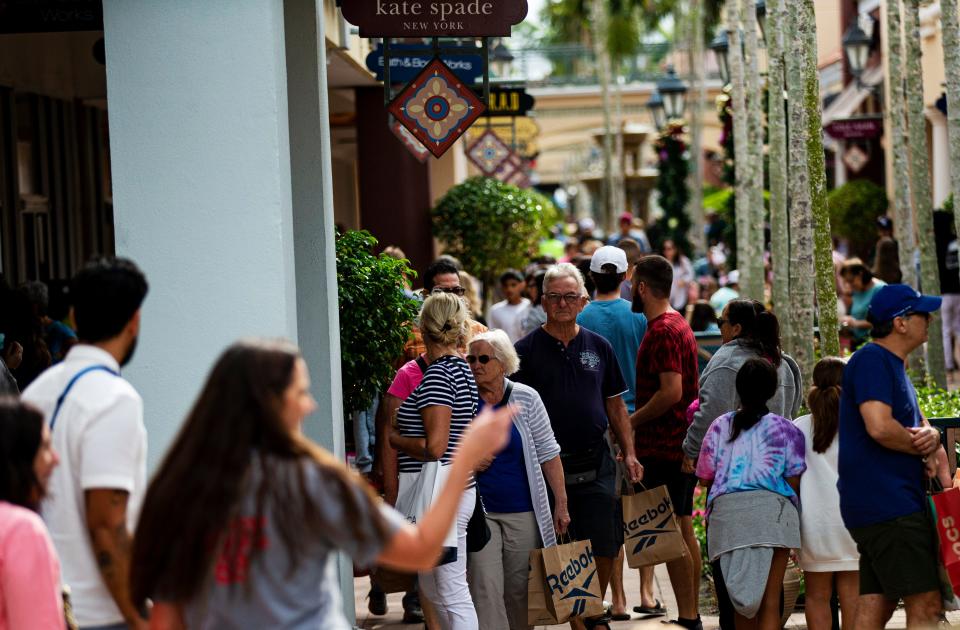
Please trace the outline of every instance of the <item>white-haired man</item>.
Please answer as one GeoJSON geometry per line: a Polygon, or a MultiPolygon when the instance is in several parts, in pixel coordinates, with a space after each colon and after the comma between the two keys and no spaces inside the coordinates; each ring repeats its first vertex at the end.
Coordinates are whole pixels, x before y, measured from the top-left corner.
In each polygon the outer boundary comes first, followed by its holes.
{"type": "MultiPolygon", "coordinates": [[[[635,483],[642,478],[642,469],[635,456],[632,432],[623,398],[627,388],[614,349],[606,339],[577,325],[577,317],[586,303],[584,281],[576,267],[566,262],[550,267],[544,278],[543,307],[547,315],[547,322],[514,344],[522,364],[513,380],[533,387],[541,395],[561,451],[573,538],[591,540],[601,587],[604,592],[609,582],[613,563],[623,542],[622,526],[617,508],[615,464],[603,437],[609,425],[622,451],[629,475],[635,483]]],[[[575,628],[583,627],[578,617],[570,625],[575,628]]]]}

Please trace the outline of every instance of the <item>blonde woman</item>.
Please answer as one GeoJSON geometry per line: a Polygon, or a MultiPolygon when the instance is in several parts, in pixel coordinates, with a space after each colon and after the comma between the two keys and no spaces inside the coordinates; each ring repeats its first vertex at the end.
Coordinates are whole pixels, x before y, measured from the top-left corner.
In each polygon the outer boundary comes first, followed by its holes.
{"type": "Polygon", "coordinates": [[[464,293],[463,298],[467,303],[470,313],[470,317],[475,321],[486,326],[487,322],[483,316],[483,311],[482,302],[478,293],[475,279],[469,274],[464,271],[458,272],[460,280],[460,284],[464,289],[464,293]]]}
{"type": "MultiPolygon", "coordinates": [[[[419,323],[429,364],[420,384],[399,407],[389,441],[398,451],[399,473],[421,473],[423,462],[434,461],[449,464],[464,432],[477,413],[478,392],[472,371],[457,349],[466,345],[469,335],[469,313],[464,301],[454,294],[439,292],[430,295],[423,304],[419,323]]],[[[477,630],[478,623],[466,576],[466,528],[476,504],[475,482],[471,479],[462,497],[457,516],[457,553],[455,561],[420,573],[420,589],[436,607],[442,630],[477,630]]]]}

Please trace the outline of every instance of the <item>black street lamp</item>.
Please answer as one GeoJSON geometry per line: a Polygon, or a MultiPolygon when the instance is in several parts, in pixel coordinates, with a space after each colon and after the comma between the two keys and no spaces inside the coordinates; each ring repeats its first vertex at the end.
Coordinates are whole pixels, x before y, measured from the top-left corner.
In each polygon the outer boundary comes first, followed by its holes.
{"type": "Polygon", "coordinates": [[[870,55],[870,51],[872,40],[855,21],[847,30],[843,36],[842,41],[843,48],[847,59],[849,71],[859,82],[870,55]]]}
{"type": "Polygon", "coordinates": [[[662,130],[666,127],[667,119],[665,111],[664,101],[659,91],[654,90],[646,104],[647,109],[650,111],[654,124],[658,131],[662,130]]]}
{"type": "Polygon", "coordinates": [[[490,61],[496,75],[502,78],[506,76],[509,72],[510,65],[515,58],[507,46],[501,40],[493,48],[490,53],[490,61]]]}
{"type": "Polygon", "coordinates": [[[714,39],[710,43],[709,47],[714,53],[717,59],[722,82],[726,85],[730,83],[730,74],[728,62],[729,42],[728,35],[726,29],[721,27],[714,39]]]}
{"type": "Polygon", "coordinates": [[[762,39],[766,43],[766,5],[765,0],[757,0],[755,9],[762,39]]]}
{"type": "Polygon", "coordinates": [[[668,120],[683,119],[685,108],[685,96],[688,89],[684,82],[677,77],[674,67],[671,65],[667,67],[666,76],[657,82],[657,91],[661,96],[663,103],[665,115],[668,120]]]}

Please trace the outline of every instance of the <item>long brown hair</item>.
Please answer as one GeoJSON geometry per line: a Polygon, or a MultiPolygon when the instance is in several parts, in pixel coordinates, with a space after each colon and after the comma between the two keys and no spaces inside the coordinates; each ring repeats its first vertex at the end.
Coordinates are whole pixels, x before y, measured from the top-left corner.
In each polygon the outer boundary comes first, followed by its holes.
{"type": "MultiPolygon", "coordinates": [[[[355,521],[379,501],[364,482],[324,449],[284,426],[279,414],[284,393],[291,382],[299,352],[291,343],[280,341],[246,340],[231,345],[216,362],[199,397],[147,491],[133,545],[130,580],[133,599],[139,605],[151,597],[176,602],[188,602],[200,592],[224,543],[231,520],[235,518],[248,491],[255,496],[258,522],[268,510],[289,558],[291,573],[296,568],[299,556],[326,532],[355,521]],[[345,518],[344,522],[329,522],[308,491],[305,468],[314,464],[321,475],[340,486],[345,518]],[[263,469],[256,488],[250,488],[250,470],[256,458],[263,469]]],[[[386,536],[386,525],[373,509],[375,536],[386,536]]],[[[254,545],[249,559],[252,565],[259,549],[254,545]]]]}
{"type": "Polygon", "coordinates": [[[813,385],[810,389],[807,396],[807,406],[811,410],[813,422],[813,450],[818,453],[823,453],[827,451],[837,435],[839,423],[839,412],[842,378],[845,362],[837,357],[825,357],[816,364],[813,373],[813,385]]]}

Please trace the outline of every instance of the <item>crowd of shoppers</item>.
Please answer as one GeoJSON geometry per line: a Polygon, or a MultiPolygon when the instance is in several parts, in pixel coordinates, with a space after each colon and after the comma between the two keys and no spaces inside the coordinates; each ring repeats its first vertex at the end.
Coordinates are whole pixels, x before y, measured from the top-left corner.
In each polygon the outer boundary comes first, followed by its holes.
{"type": "Polygon", "coordinates": [[[880,629],[901,600],[911,627],[936,624],[942,611],[935,536],[926,511],[928,478],[952,485],[938,432],[922,416],[904,364],[908,355],[926,341],[930,316],[942,303],[897,283],[885,284],[859,259],[839,264],[839,279],[853,294],[846,325],[856,350],[849,362],[828,356],[818,363],[806,391],[795,360],[782,351],[778,317],[760,302],[739,298],[737,274],[713,255],[707,281],[669,238],[651,238],[665,256],[646,252],[631,221],[611,243],[569,249],[570,263],[540,257],[523,270],[503,270],[496,288],[504,298],[484,314],[477,281],[449,256],[434,261],[423,275],[420,311],[392,382],[362,424],[365,458],[357,468],[380,481],[379,492],[300,432],[304,418],[315,409],[306,362],[290,342],[249,339],[232,344],[218,360],[148,487],[143,401],[121,372],[136,350],[148,281],[134,263],[121,259],[94,260],[72,279],[68,310],[51,313],[49,294],[35,284],[3,291],[28,314],[20,328],[8,311],[1,317],[3,346],[0,411],[0,627],[86,628],[349,627],[341,611],[334,552],[345,551],[359,567],[372,566],[370,611],[385,614],[386,597],[378,582],[387,571],[416,572],[417,580],[403,597],[404,618],[439,630],[526,628],[529,552],[558,544],[560,535],[590,541],[602,593],[612,590],[612,606],[598,617],[572,617],[572,628],[602,627],[630,616],[623,586],[623,529],[620,495],[629,484],[666,488],[686,550],[666,565],[677,608],[668,612],[654,597],[652,567],[642,568],[639,613],[670,613],[672,625],[702,629],[699,607],[701,550],[692,523],[697,482],[706,487],[707,545],[724,628],[780,628],[783,579],[791,549],[806,574],[808,627],[818,630],[832,625],[831,599],[836,593],[844,626],[880,629]],[[447,478],[410,525],[408,494],[440,472],[447,478]],[[50,361],[28,380],[17,375],[28,346],[50,361]],[[695,329],[720,344],[703,369],[695,329]],[[805,399],[809,414],[796,418],[805,399]]]}

